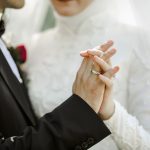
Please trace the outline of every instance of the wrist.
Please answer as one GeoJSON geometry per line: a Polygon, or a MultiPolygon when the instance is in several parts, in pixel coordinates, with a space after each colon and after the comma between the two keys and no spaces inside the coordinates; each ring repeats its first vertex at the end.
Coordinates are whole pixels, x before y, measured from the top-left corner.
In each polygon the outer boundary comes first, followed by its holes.
{"type": "Polygon", "coordinates": [[[101,119],[105,121],[106,120],[108,120],[114,115],[115,111],[115,103],[112,101],[109,106],[105,109],[105,112],[101,113],[100,111],[99,115],[101,118],[101,119]]]}

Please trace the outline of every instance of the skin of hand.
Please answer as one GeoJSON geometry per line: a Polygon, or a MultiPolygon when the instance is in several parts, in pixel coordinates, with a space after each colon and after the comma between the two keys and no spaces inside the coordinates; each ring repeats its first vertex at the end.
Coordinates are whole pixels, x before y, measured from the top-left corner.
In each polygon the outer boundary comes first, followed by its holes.
{"type": "Polygon", "coordinates": [[[101,69],[103,69],[105,73],[100,75],[99,76],[99,77],[105,84],[106,85],[104,94],[102,104],[99,110],[99,116],[102,118],[100,119],[106,120],[110,119],[113,115],[115,111],[115,105],[114,103],[112,93],[113,95],[113,78],[115,74],[119,71],[119,67],[117,66],[113,68],[109,69],[107,69],[111,67],[111,66],[98,57],[97,56],[97,60],[95,60],[100,62],[98,63],[104,63],[104,68],[101,69]]]}
{"type": "MultiPolygon", "coordinates": [[[[103,65],[104,64],[100,64],[93,59],[96,59],[91,55],[89,55],[85,57],[77,74],[76,79],[73,85],[73,93],[79,96],[86,101],[89,106],[91,106],[96,113],[100,112],[99,111],[100,106],[101,106],[104,94],[105,84],[100,80],[99,76],[92,73],[91,74],[91,69],[93,69],[93,63],[94,61],[97,63],[94,63],[94,70],[101,71],[96,69],[98,69],[103,68],[103,66],[99,67],[99,65],[103,65]]],[[[109,42],[101,46],[105,51],[109,49],[113,44],[113,42],[109,42]]],[[[117,51],[113,49],[111,52],[106,53],[103,57],[105,57],[105,59],[109,58],[117,51]]],[[[90,50],[89,51],[90,53],[90,50]]]]}
{"type": "Polygon", "coordinates": [[[81,56],[85,57],[92,56],[90,55],[94,56],[95,59],[94,59],[97,64],[99,64],[99,68],[100,66],[102,71],[103,69],[103,74],[100,74],[99,77],[105,84],[105,90],[102,103],[101,104],[99,111],[99,116],[104,120],[108,120],[114,114],[115,110],[115,105],[113,101],[112,95],[113,91],[113,83],[112,79],[115,74],[119,71],[119,67],[117,66],[113,68],[111,66],[110,61],[110,57],[114,55],[116,51],[115,49],[108,50],[112,44],[113,43],[112,41],[108,41],[105,45],[104,43],[100,48],[101,50],[90,50],[82,52],[81,51],[81,56]],[[106,53],[101,57],[101,51],[106,53]]]}
{"type": "Polygon", "coordinates": [[[93,59],[89,57],[90,58],[84,58],[80,68],[77,74],[75,81],[73,85],[73,93],[81,97],[97,114],[98,112],[102,102],[104,93],[105,85],[99,78],[99,77],[91,73],[92,63],[93,65],[93,59]]]}

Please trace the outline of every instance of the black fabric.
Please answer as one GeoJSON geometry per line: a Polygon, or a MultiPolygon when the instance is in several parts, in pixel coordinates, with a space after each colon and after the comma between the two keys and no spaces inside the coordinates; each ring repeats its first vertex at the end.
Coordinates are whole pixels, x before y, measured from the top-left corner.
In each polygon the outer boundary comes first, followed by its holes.
{"type": "Polygon", "coordinates": [[[98,117],[92,109],[79,97],[75,95],[72,95],[66,102],[61,105],[51,113],[48,114],[39,120],[37,127],[33,128],[34,127],[28,127],[20,137],[16,137],[3,140],[4,139],[1,139],[0,146],[0,150],[84,150],[88,149],[95,144],[110,134],[109,130],[108,130],[104,124],[98,117]]]}
{"type": "Polygon", "coordinates": [[[0,49],[0,150],[57,150],[86,149],[90,147],[104,138],[110,133],[104,124],[91,108],[79,97],[75,95],[71,96],[68,100],[52,112],[46,115],[42,118],[40,120],[36,121],[35,115],[31,107],[30,101],[26,91],[22,84],[19,83],[19,82],[11,70],[7,62],[0,49]],[[12,136],[18,136],[15,138],[8,138],[12,136]]]}
{"type": "Polygon", "coordinates": [[[0,20],[0,37],[4,34],[5,30],[5,24],[3,20],[0,20]]]}
{"type": "Polygon", "coordinates": [[[36,125],[36,121],[35,116],[31,108],[31,106],[27,93],[23,87],[23,85],[21,85],[16,77],[11,70],[3,54],[0,49],[0,132],[2,132],[5,137],[20,135],[25,127],[28,125],[36,125]]]}

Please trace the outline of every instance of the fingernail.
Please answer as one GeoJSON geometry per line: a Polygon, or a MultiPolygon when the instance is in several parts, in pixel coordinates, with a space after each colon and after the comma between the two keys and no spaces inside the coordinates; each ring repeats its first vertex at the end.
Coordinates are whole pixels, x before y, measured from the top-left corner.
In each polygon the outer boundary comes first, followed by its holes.
{"type": "Polygon", "coordinates": [[[115,49],[116,48],[112,49],[111,50],[112,53],[116,53],[118,51],[115,49]]]}
{"type": "Polygon", "coordinates": [[[114,68],[115,72],[118,72],[120,68],[118,67],[120,66],[115,66],[114,68]]]}
{"type": "Polygon", "coordinates": [[[117,51],[117,49],[113,48],[112,47],[112,51],[117,51]]]}

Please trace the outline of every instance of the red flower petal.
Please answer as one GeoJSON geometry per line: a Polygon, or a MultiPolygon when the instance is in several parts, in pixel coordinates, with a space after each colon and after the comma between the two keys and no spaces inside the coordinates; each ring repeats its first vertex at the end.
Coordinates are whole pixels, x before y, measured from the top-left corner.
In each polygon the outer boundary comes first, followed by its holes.
{"type": "Polygon", "coordinates": [[[19,59],[22,63],[26,62],[27,58],[27,50],[25,46],[23,45],[19,45],[18,47],[17,45],[16,51],[17,49],[19,59]]]}

